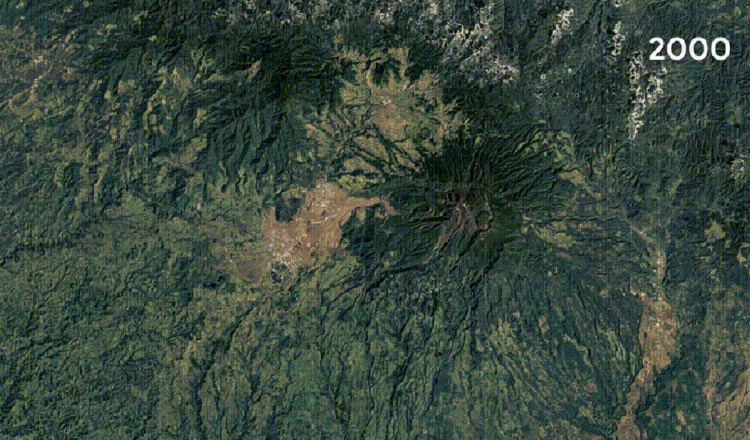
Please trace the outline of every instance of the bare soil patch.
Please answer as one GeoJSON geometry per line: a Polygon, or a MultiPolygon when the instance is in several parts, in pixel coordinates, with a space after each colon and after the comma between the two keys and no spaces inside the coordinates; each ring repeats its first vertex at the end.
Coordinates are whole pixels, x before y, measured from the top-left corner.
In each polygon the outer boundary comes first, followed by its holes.
{"type": "Polygon", "coordinates": [[[306,192],[304,204],[290,222],[280,222],[276,220],[273,209],[269,209],[263,220],[262,228],[265,239],[265,248],[272,254],[275,261],[283,264],[293,271],[301,267],[307,267],[313,264],[317,258],[328,256],[339,246],[342,235],[341,226],[348,221],[353,212],[357,209],[371,206],[382,203],[388,213],[394,211],[386,200],[379,198],[360,198],[351,196],[334,184],[327,182],[322,182],[306,192]]]}

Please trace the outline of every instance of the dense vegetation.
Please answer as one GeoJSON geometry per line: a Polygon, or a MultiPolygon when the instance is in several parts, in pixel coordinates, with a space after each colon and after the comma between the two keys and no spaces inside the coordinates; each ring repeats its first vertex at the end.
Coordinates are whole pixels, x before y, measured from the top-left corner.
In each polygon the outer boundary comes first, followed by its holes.
{"type": "Polygon", "coordinates": [[[62,2],[2,2],[0,9],[0,438],[740,438],[750,432],[750,133],[747,126],[750,10],[739,0],[700,2],[618,0],[358,1],[89,1],[73,5],[62,2]],[[648,61],[652,37],[727,37],[733,45],[727,61],[648,61]]]}

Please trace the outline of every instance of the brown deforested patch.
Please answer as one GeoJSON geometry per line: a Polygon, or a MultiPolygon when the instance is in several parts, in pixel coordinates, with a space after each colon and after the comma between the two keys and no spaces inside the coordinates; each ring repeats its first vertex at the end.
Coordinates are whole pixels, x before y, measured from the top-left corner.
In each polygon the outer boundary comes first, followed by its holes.
{"type": "Polygon", "coordinates": [[[645,298],[644,302],[645,308],[641,319],[639,339],[645,354],[643,362],[645,368],[649,364],[655,372],[659,372],[669,365],[676,351],[677,346],[676,333],[676,319],[671,306],[661,295],[655,299],[645,298]]]}
{"type": "Polygon", "coordinates": [[[267,212],[262,225],[266,248],[270,251],[276,261],[285,265],[291,270],[312,265],[317,257],[329,255],[338,247],[342,236],[341,226],[347,221],[356,209],[383,203],[387,211],[393,212],[387,201],[379,198],[362,198],[352,197],[332,183],[324,182],[306,192],[304,204],[290,222],[280,222],[276,220],[273,208],[267,212]]]}
{"type": "MultiPolygon", "coordinates": [[[[652,240],[646,240],[651,246],[652,264],[653,274],[650,278],[651,292],[647,293],[636,288],[631,292],[642,299],[644,307],[639,328],[639,342],[643,351],[642,366],[630,388],[625,407],[625,415],[619,420],[615,438],[622,440],[641,438],[641,433],[635,423],[635,415],[644,398],[652,389],[656,375],[667,367],[671,362],[677,351],[677,323],[673,308],[666,298],[664,293],[663,282],[666,271],[666,254],[663,247],[654,245],[652,240]]],[[[642,236],[647,237],[642,231],[637,231],[642,236]]]]}
{"type": "Polygon", "coordinates": [[[660,295],[655,300],[642,295],[644,302],[644,308],[639,329],[639,341],[643,350],[642,367],[635,379],[627,396],[627,402],[625,406],[625,414],[618,423],[616,438],[623,440],[641,438],[639,430],[635,424],[635,413],[643,398],[653,386],[656,375],[670,364],[677,348],[676,332],[677,325],[672,306],[660,295]]]}
{"type": "Polygon", "coordinates": [[[547,324],[547,319],[545,315],[543,315],[539,317],[538,322],[538,326],[540,330],[540,331],[543,335],[545,334],[549,331],[550,327],[548,323],[547,324]]]}

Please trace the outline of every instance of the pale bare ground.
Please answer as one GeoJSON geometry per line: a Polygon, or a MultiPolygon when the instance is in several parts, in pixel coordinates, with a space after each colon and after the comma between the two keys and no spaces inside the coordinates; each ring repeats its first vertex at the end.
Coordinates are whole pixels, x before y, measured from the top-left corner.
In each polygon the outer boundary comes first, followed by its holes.
{"type": "Polygon", "coordinates": [[[347,222],[356,209],[383,203],[387,213],[393,213],[393,209],[387,200],[379,198],[360,198],[351,196],[331,182],[322,182],[306,192],[304,204],[290,222],[276,221],[273,208],[268,210],[263,221],[262,228],[265,239],[264,247],[273,257],[275,261],[283,264],[293,271],[299,268],[311,266],[318,258],[329,256],[339,246],[342,236],[341,226],[347,222]]]}
{"type": "Polygon", "coordinates": [[[677,343],[676,336],[677,324],[672,307],[660,294],[655,300],[644,295],[643,299],[644,307],[639,328],[639,341],[643,351],[642,366],[630,388],[625,407],[625,415],[619,420],[615,438],[622,440],[637,439],[641,438],[641,434],[635,423],[635,414],[644,397],[652,390],[654,380],[659,372],[665,369],[671,362],[677,350],[677,343]]]}
{"type": "Polygon", "coordinates": [[[643,399],[653,388],[653,383],[658,373],[662,371],[671,364],[673,358],[677,352],[677,333],[678,325],[672,305],[667,301],[664,290],[663,283],[666,272],[666,251],[664,247],[656,244],[654,240],[647,231],[633,228],[648,245],[653,273],[643,289],[631,285],[631,293],[641,298],[644,306],[639,327],[639,342],[643,351],[642,366],[628,392],[625,413],[618,422],[615,438],[621,440],[632,440],[641,438],[641,433],[635,422],[636,412],[643,399]]]}
{"type": "MultiPolygon", "coordinates": [[[[664,249],[653,240],[653,231],[634,229],[649,246],[653,271],[649,288],[633,288],[632,293],[641,297],[644,307],[639,330],[639,339],[643,352],[642,366],[628,393],[624,416],[620,419],[615,437],[621,440],[642,438],[642,434],[635,424],[635,414],[644,397],[653,391],[653,383],[658,374],[670,365],[678,351],[677,338],[678,324],[671,304],[666,300],[663,283],[666,272],[666,257],[664,249]]],[[[730,313],[737,298],[727,292],[725,298],[710,305],[707,312],[707,322],[713,322],[706,326],[711,346],[706,367],[708,375],[703,385],[709,429],[714,438],[723,439],[750,438],[750,419],[747,415],[750,404],[750,369],[745,368],[736,381],[732,390],[728,392],[718,392],[726,386],[718,361],[725,353],[739,349],[739,357],[750,352],[750,341],[741,342],[739,347],[732,344],[737,335],[721,324],[727,321],[720,315],[730,313]]],[[[727,236],[717,222],[712,221],[711,226],[704,231],[708,243],[719,242],[727,236]]],[[[681,435],[692,435],[691,428],[682,412],[677,410],[677,432],[681,435]]],[[[737,258],[740,265],[744,263],[740,252],[737,258]]],[[[719,284],[717,289],[725,289],[719,284]]]]}

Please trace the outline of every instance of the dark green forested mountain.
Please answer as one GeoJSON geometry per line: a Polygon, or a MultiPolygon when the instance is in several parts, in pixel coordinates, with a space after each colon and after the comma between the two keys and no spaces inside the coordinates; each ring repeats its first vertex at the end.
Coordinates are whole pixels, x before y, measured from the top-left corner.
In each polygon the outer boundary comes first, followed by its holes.
{"type": "Polygon", "coordinates": [[[349,439],[740,439],[750,437],[750,51],[750,6],[739,0],[701,2],[637,0],[333,0],[125,1],[45,2],[0,1],[0,438],[349,439]],[[653,37],[729,41],[728,59],[651,60],[653,37]]]}

